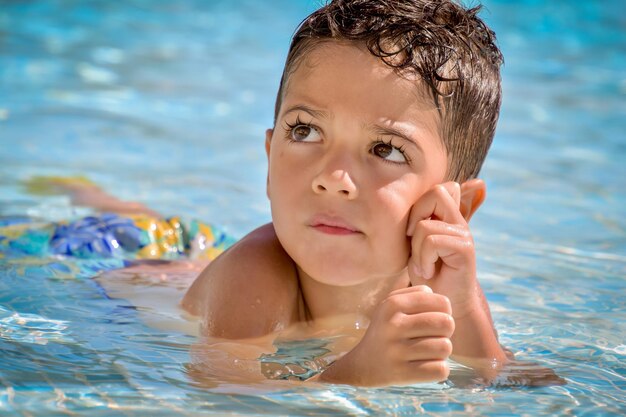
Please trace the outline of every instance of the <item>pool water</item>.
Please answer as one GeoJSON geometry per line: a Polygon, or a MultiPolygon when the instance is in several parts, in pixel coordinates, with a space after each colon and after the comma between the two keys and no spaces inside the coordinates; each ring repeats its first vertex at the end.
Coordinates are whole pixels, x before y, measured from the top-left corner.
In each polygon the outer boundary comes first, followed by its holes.
{"type": "MultiPolygon", "coordinates": [[[[190,354],[197,342],[195,336],[145,325],[141,310],[125,299],[111,297],[93,278],[102,269],[114,267],[114,261],[103,259],[84,260],[41,257],[0,257],[0,416],[134,416],[269,415],[273,416],[380,415],[528,415],[620,416],[626,414],[626,284],[626,165],[626,17],[621,0],[590,2],[488,0],[483,16],[496,31],[505,56],[503,109],[495,142],[482,174],[488,185],[490,197],[472,221],[478,250],[479,272],[502,342],[520,358],[553,368],[568,384],[541,388],[435,385],[366,389],[342,386],[291,386],[278,389],[230,384],[210,388],[196,379],[190,354]]],[[[0,216],[25,216],[51,221],[85,215],[87,210],[71,206],[66,196],[29,194],[21,184],[36,175],[85,175],[120,198],[139,200],[161,212],[215,222],[237,237],[270,219],[264,188],[266,165],[262,139],[273,117],[273,102],[289,40],[296,24],[318,5],[314,0],[169,1],[40,0],[35,1],[0,1],[0,216]]]]}

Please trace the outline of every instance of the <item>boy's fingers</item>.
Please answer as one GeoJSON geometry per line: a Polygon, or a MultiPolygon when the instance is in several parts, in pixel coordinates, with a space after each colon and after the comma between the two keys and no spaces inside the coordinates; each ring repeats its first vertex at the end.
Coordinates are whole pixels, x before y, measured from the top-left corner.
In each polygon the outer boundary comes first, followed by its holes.
{"type": "Polygon", "coordinates": [[[414,228],[411,240],[411,251],[413,255],[419,254],[424,241],[428,236],[435,235],[442,235],[453,236],[461,238],[466,238],[471,236],[467,227],[462,225],[451,224],[436,220],[420,220],[414,228]]]}
{"type": "MultiPolygon", "coordinates": [[[[433,294],[431,289],[423,285],[417,290],[402,292],[393,292],[384,300],[382,304],[390,316],[397,314],[408,315],[417,314],[427,312],[440,312],[448,314],[452,313],[450,302],[448,298],[443,295],[437,294],[433,294]]],[[[408,287],[413,289],[418,287],[408,287]]]]}
{"type": "Polygon", "coordinates": [[[407,235],[412,236],[414,232],[417,222],[426,219],[434,219],[453,224],[464,224],[465,220],[460,211],[460,185],[455,182],[449,182],[437,185],[423,195],[414,205],[410,213],[407,230],[407,235]]]}
{"type": "Polygon", "coordinates": [[[452,198],[454,202],[456,207],[460,207],[461,193],[461,187],[459,183],[452,181],[450,181],[445,183],[441,184],[446,190],[452,198]]]}
{"type": "MultiPolygon", "coordinates": [[[[424,276],[426,271],[424,267],[426,261],[428,262],[429,257],[423,254],[426,242],[431,239],[430,246],[435,242],[444,243],[439,236],[445,236],[462,241],[467,241],[471,242],[471,236],[466,226],[456,225],[434,220],[422,220],[416,224],[414,235],[411,240],[411,256],[408,263],[408,267],[409,277],[413,283],[418,283],[424,276]]],[[[431,260],[433,267],[437,259],[431,260]]],[[[435,270],[428,269],[429,273],[435,270]]]]}
{"type": "Polygon", "coordinates": [[[410,293],[415,292],[427,292],[431,293],[433,292],[431,288],[425,285],[415,285],[417,286],[413,286],[401,288],[397,290],[392,291],[389,295],[389,296],[393,296],[397,295],[410,293]]]}
{"type": "Polygon", "coordinates": [[[421,337],[407,341],[406,349],[407,351],[406,355],[407,359],[414,361],[419,360],[426,360],[447,359],[452,352],[452,344],[449,338],[445,336],[434,337],[421,337]]]}
{"type": "Polygon", "coordinates": [[[473,242],[471,239],[464,239],[457,236],[443,235],[430,235],[417,246],[414,246],[419,249],[413,251],[408,263],[408,272],[410,281],[415,285],[424,284],[424,280],[428,280],[434,277],[438,268],[440,267],[439,263],[453,269],[459,270],[468,267],[474,253],[473,242]]]}
{"type": "Polygon", "coordinates": [[[446,360],[433,361],[431,360],[427,360],[423,361],[412,361],[411,366],[407,372],[407,376],[413,378],[410,380],[415,381],[415,375],[419,375],[420,379],[424,381],[430,381],[434,380],[439,381],[444,381],[448,378],[450,371],[448,363],[446,360]]]}
{"type": "Polygon", "coordinates": [[[429,287],[425,285],[416,285],[418,286],[409,287],[414,289],[414,291],[422,292],[433,293],[432,289],[429,287]]]}
{"type": "Polygon", "coordinates": [[[436,311],[434,312],[428,312],[412,315],[406,315],[402,316],[400,322],[395,324],[398,328],[403,338],[408,340],[426,337],[451,337],[455,328],[455,323],[451,314],[436,311]]]}
{"type": "Polygon", "coordinates": [[[456,269],[460,268],[466,263],[464,254],[471,250],[471,242],[453,236],[437,235],[432,235],[425,239],[419,257],[420,265],[422,272],[422,278],[429,279],[435,275],[436,269],[436,262],[440,259],[449,267],[456,269]]]}

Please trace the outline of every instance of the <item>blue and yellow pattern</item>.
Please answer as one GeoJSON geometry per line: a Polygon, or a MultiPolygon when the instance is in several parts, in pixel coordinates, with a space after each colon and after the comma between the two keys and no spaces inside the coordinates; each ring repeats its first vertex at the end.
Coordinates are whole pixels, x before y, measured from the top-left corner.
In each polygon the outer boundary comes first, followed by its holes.
{"type": "Polygon", "coordinates": [[[119,215],[112,212],[83,217],[72,221],[49,223],[39,223],[26,217],[10,217],[0,218],[0,257],[9,255],[60,255],[81,258],[160,259],[176,259],[184,257],[195,259],[213,259],[234,243],[235,239],[213,225],[196,221],[183,222],[178,216],[165,219],[142,215],[119,215]]]}

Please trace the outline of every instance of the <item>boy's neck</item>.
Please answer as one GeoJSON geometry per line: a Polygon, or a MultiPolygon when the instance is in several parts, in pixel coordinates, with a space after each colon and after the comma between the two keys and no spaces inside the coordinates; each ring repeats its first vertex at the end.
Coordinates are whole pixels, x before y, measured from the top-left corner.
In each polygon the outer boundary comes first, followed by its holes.
{"type": "Polygon", "coordinates": [[[311,277],[297,265],[298,276],[304,307],[304,313],[303,320],[314,321],[343,316],[354,316],[357,320],[359,316],[369,319],[375,307],[392,291],[410,286],[410,281],[406,269],[396,276],[351,286],[336,286],[322,283],[311,277]]]}

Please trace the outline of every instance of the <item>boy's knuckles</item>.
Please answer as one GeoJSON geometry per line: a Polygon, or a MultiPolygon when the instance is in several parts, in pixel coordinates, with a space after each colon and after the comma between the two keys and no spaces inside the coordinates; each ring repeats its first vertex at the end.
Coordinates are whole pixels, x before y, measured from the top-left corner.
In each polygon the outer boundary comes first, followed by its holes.
{"type": "Polygon", "coordinates": [[[381,314],[385,317],[390,317],[394,316],[397,312],[401,311],[404,305],[403,298],[405,298],[400,295],[390,295],[381,302],[380,306],[380,310],[381,314]]]}
{"type": "Polygon", "coordinates": [[[424,240],[424,246],[432,250],[434,248],[438,246],[440,240],[437,235],[428,235],[424,240]]]}
{"type": "Polygon", "coordinates": [[[414,238],[418,238],[430,232],[432,228],[432,220],[428,219],[423,219],[419,221],[418,221],[416,225],[415,224],[414,238]]]}
{"type": "Polygon", "coordinates": [[[423,304],[429,306],[428,311],[444,313],[448,315],[452,315],[452,311],[451,302],[447,296],[440,294],[434,293],[429,295],[428,293],[429,297],[424,297],[420,300],[423,304]]]}
{"type": "Polygon", "coordinates": [[[413,339],[407,343],[407,349],[412,357],[415,359],[424,360],[445,360],[452,354],[452,344],[449,338],[445,337],[423,337],[425,338],[413,339]]]}
{"type": "Polygon", "coordinates": [[[381,304],[381,307],[384,313],[389,317],[397,312],[406,312],[410,310],[425,296],[432,296],[432,291],[421,287],[424,286],[418,286],[413,291],[400,293],[392,294],[385,298],[381,304]]]}
{"type": "Polygon", "coordinates": [[[450,300],[446,296],[432,292],[430,288],[426,286],[416,286],[414,291],[398,294],[393,294],[384,299],[378,307],[377,315],[390,323],[392,321],[396,324],[405,326],[409,316],[416,314],[434,312],[444,313],[448,315],[452,315],[452,310],[450,300]]]}
{"type": "Polygon", "coordinates": [[[446,359],[451,355],[453,350],[453,346],[451,341],[449,338],[445,337],[437,340],[436,347],[435,349],[440,358],[445,359],[446,359]]]}
{"type": "Polygon", "coordinates": [[[450,314],[442,313],[435,312],[424,315],[422,327],[425,328],[432,329],[431,332],[434,335],[445,337],[449,337],[453,334],[455,327],[454,320],[450,314]]]}
{"type": "Polygon", "coordinates": [[[441,327],[445,332],[445,336],[450,337],[452,336],[455,330],[455,323],[454,319],[451,314],[445,314],[442,325],[441,323],[441,327]]]}
{"type": "Polygon", "coordinates": [[[451,317],[452,315],[452,306],[450,301],[449,298],[443,295],[439,295],[439,298],[441,305],[442,310],[441,311],[445,313],[451,317]]]}
{"type": "Polygon", "coordinates": [[[409,326],[408,323],[407,317],[404,313],[396,312],[391,317],[389,320],[389,325],[391,329],[397,331],[395,332],[401,333],[407,330],[409,326]]]}
{"type": "Polygon", "coordinates": [[[445,295],[434,293],[417,293],[415,303],[418,307],[419,305],[420,312],[427,312],[439,313],[452,314],[452,310],[450,300],[445,295]]]}
{"type": "Polygon", "coordinates": [[[436,361],[429,361],[425,367],[424,371],[428,376],[429,380],[440,382],[441,381],[445,381],[448,377],[450,372],[448,363],[444,360],[438,360],[436,361]]]}
{"type": "Polygon", "coordinates": [[[440,197],[445,195],[449,195],[448,188],[447,190],[446,184],[437,184],[437,185],[433,187],[433,192],[436,196],[440,197]]]}
{"type": "Polygon", "coordinates": [[[448,377],[450,372],[448,364],[446,360],[430,360],[426,361],[417,361],[413,363],[412,376],[412,380],[425,382],[430,381],[438,381],[436,382],[445,381],[448,377]]]}
{"type": "Polygon", "coordinates": [[[433,293],[432,289],[426,285],[418,285],[411,287],[414,290],[411,292],[416,292],[433,293]]]}
{"type": "Polygon", "coordinates": [[[461,192],[461,188],[460,184],[454,181],[450,181],[443,184],[441,184],[442,188],[451,196],[453,197],[460,196],[461,192]]]}
{"type": "Polygon", "coordinates": [[[435,363],[434,370],[434,374],[437,381],[444,381],[448,379],[450,372],[449,365],[447,361],[443,360],[435,363]]]}

